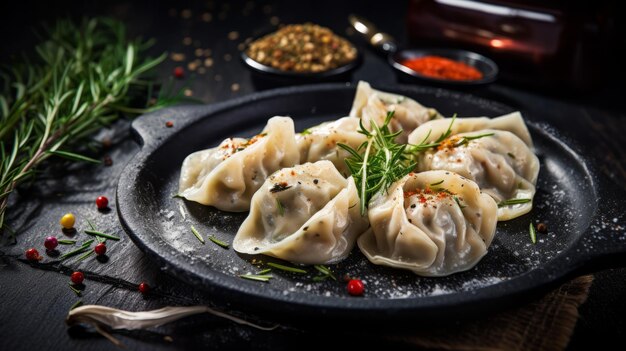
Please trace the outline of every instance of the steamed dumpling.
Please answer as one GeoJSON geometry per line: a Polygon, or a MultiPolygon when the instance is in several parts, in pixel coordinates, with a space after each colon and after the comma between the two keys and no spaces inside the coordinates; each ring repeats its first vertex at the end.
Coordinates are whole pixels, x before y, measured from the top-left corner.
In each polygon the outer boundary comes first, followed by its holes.
{"type": "Polygon", "coordinates": [[[239,138],[230,138],[225,140],[217,147],[192,153],[183,162],[179,184],[179,194],[185,198],[206,205],[210,205],[225,211],[240,212],[249,210],[251,197],[258,190],[269,175],[282,168],[292,166],[298,163],[300,157],[295,140],[294,124],[290,117],[273,117],[268,121],[267,125],[261,133],[249,139],[239,138]]]}
{"type": "MultiPolygon", "coordinates": [[[[518,113],[494,119],[478,118],[458,119],[453,123],[451,135],[437,148],[418,154],[418,171],[435,170],[445,170],[455,172],[476,182],[483,192],[491,196],[498,203],[505,201],[517,200],[522,203],[499,207],[498,212],[498,220],[509,220],[527,213],[532,209],[532,200],[536,191],[536,185],[539,169],[539,160],[530,147],[533,143],[521,117],[518,113]]],[[[426,139],[426,143],[433,142],[449,128],[450,119],[425,123],[411,135],[409,142],[418,143],[426,139]]]]}
{"type": "Polygon", "coordinates": [[[409,135],[414,129],[425,122],[443,117],[434,109],[425,107],[410,98],[400,95],[388,93],[372,89],[368,82],[359,81],[356,93],[349,116],[356,117],[362,119],[364,127],[369,130],[372,121],[379,126],[383,124],[388,113],[394,110],[394,116],[390,123],[390,131],[395,132],[402,130],[402,132],[395,140],[399,143],[406,143],[409,135]]]}
{"type": "Polygon", "coordinates": [[[457,174],[444,171],[430,171],[416,174],[412,173],[397,181],[385,192],[381,192],[374,196],[369,204],[368,216],[372,228],[358,239],[359,248],[372,263],[410,270],[419,275],[426,276],[443,276],[470,269],[485,255],[495,233],[497,221],[497,205],[491,197],[482,193],[475,183],[457,174]]]}
{"type": "Polygon", "coordinates": [[[321,160],[330,160],[345,178],[351,174],[344,160],[351,155],[336,144],[341,143],[356,149],[366,140],[366,136],[358,132],[359,126],[359,120],[351,117],[345,117],[335,121],[323,123],[317,126],[309,128],[305,131],[296,135],[296,140],[300,153],[300,163],[313,162],[321,160]]]}
{"type": "Polygon", "coordinates": [[[345,179],[336,169],[330,161],[318,161],[280,170],[269,177],[260,189],[253,196],[250,213],[239,229],[233,242],[233,247],[237,252],[251,254],[264,254],[301,264],[324,264],[336,262],[346,257],[354,246],[357,236],[367,229],[367,219],[360,214],[359,200],[353,178],[345,179]]]}

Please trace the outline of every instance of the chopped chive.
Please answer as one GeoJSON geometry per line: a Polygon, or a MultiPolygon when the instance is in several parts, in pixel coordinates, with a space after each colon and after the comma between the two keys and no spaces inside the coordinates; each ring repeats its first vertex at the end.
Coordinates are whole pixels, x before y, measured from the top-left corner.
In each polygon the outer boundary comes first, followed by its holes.
{"type": "Polygon", "coordinates": [[[78,307],[83,304],[82,300],[80,300],[76,301],[70,308],[70,311],[78,307]]]}
{"type": "Polygon", "coordinates": [[[76,244],[76,240],[71,240],[61,239],[63,240],[58,240],[58,243],[64,245],[72,245],[76,244]]]}
{"type": "Polygon", "coordinates": [[[95,230],[97,229],[95,227],[89,219],[87,219],[87,222],[91,229],[92,230],[96,231],[95,230]]]}
{"type": "Polygon", "coordinates": [[[259,275],[249,274],[245,274],[243,275],[239,275],[239,277],[250,280],[257,281],[268,282],[274,276],[270,275],[259,275]]]}
{"type": "Polygon", "coordinates": [[[527,203],[532,201],[531,199],[527,198],[520,198],[518,199],[513,199],[505,200],[499,203],[498,206],[499,207],[509,206],[511,205],[522,204],[527,203]]]}
{"type": "Polygon", "coordinates": [[[118,241],[120,240],[120,238],[115,236],[98,231],[94,230],[85,230],[84,232],[87,234],[100,237],[118,241]]]}
{"type": "Polygon", "coordinates": [[[68,284],[71,290],[79,297],[81,297],[81,292],[80,290],[75,288],[72,284],[68,282],[68,284]]]}
{"type": "Polygon", "coordinates": [[[280,216],[284,216],[284,208],[282,204],[278,198],[276,198],[276,201],[278,212],[280,216]]]}
{"type": "Polygon", "coordinates": [[[205,244],[205,240],[204,239],[198,231],[192,226],[191,225],[191,230],[192,232],[196,237],[202,244],[205,244]]]}
{"type": "Polygon", "coordinates": [[[531,220],[529,227],[529,232],[531,240],[533,244],[536,244],[536,233],[535,228],[531,220]]]}
{"type": "Polygon", "coordinates": [[[309,130],[308,128],[299,133],[302,135],[307,135],[311,134],[310,128],[309,130]]]}
{"type": "Polygon", "coordinates": [[[441,181],[434,183],[430,184],[430,186],[434,186],[442,184],[444,182],[443,178],[441,181]]]}
{"type": "Polygon", "coordinates": [[[305,270],[293,267],[291,267],[283,265],[277,263],[269,262],[267,265],[274,268],[285,271],[295,273],[306,274],[307,272],[305,270]]]}
{"type": "Polygon", "coordinates": [[[209,240],[210,240],[214,243],[222,247],[227,249],[229,248],[229,244],[216,238],[215,236],[211,235],[210,237],[209,235],[209,240]]]}
{"type": "Polygon", "coordinates": [[[270,268],[266,268],[268,269],[264,269],[258,272],[258,275],[263,275],[269,273],[272,269],[270,268]]]}
{"type": "Polygon", "coordinates": [[[513,159],[517,158],[515,156],[515,155],[509,152],[509,153],[506,154],[513,159]]]}

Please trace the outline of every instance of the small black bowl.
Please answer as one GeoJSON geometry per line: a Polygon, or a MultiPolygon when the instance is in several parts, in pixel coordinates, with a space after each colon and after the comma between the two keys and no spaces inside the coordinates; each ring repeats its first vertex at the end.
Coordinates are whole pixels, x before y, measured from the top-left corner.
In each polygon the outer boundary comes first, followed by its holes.
{"type": "Polygon", "coordinates": [[[241,59],[244,64],[251,72],[252,81],[257,89],[269,89],[284,86],[310,84],[326,82],[341,82],[350,81],[353,71],[361,65],[362,58],[357,48],[357,55],[355,59],[344,65],[336,68],[320,72],[310,73],[304,73],[284,71],[262,64],[248,56],[245,50],[241,52],[241,59]]]}
{"type": "Polygon", "coordinates": [[[457,49],[445,49],[434,48],[432,49],[409,49],[399,50],[388,56],[389,63],[395,70],[400,80],[404,82],[415,83],[415,82],[426,83],[433,85],[461,88],[481,87],[493,82],[497,79],[498,73],[498,68],[494,61],[484,56],[474,52],[457,49]],[[472,80],[457,80],[436,78],[423,75],[401,64],[402,61],[425,56],[438,56],[461,62],[473,67],[480,71],[483,75],[482,79],[472,80]]]}

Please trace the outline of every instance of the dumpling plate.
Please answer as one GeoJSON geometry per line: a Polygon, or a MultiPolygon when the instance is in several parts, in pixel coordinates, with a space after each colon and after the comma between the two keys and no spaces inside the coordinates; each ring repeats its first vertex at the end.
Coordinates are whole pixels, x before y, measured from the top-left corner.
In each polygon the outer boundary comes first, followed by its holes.
{"type": "MultiPolygon", "coordinates": [[[[209,241],[203,246],[190,231],[192,225],[206,238],[211,235],[230,243],[247,213],[228,213],[173,197],[177,192],[180,167],[184,158],[192,152],[217,145],[225,138],[233,136],[251,136],[259,132],[271,116],[284,115],[294,117],[297,131],[348,114],[355,91],[355,86],[343,84],[318,85],[293,87],[258,93],[219,104],[175,107],[140,117],[132,125],[143,147],[121,175],[117,191],[118,213],[127,232],[134,242],[167,272],[204,290],[213,298],[228,302],[236,308],[275,318],[295,318],[312,321],[322,318],[337,321],[398,321],[418,317],[423,321],[440,321],[453,317],[482,314],[522,302],[576,274],[610,264],[623,263],[626,250],[625,220],[623,215],[624,195],[594,169],[593,164],[575,152],[584,148],[571,142],[565,143],[562,137],[535,116],[524,113],[541,163],[535,206],[532,212],[514,220],[498,224],[496,236],[488,253],[476,267],[469,271],[442,278],[423,278],[408,272],[373,265],[355,248],[346,260],[330,267],[339,281],[314,282],[315,269],[308,267],[310,274],[301,275],[272,270],[274,277],[269,283],[244,280],[238,275],[261,270],[252,261],[276,261],[270,258],[239,255],[232,248],[224,249],[209,241]],[[349,297],[345,290],[344,276],[359,277],[366,283],[366,294],[362,297],[349,297]],[[528,230],[530,221],[546,223],[548,234],[539,233],[537,244],[531,244],[528,230]],[[165,121],[172,121],[175,127],[165,128],[165,121]]],[[[512,107],[473,96],[439,89],[415,87],[379,87],[379,89],[408,96],[447,115],[495,117],[513,111],[512,107]]]]}

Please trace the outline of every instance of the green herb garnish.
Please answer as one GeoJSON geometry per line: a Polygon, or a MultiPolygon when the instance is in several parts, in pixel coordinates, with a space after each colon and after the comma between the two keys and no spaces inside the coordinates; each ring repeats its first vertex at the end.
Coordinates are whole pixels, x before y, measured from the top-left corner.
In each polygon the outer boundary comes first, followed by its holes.
{"type": "Polygon", "coordinates": [[[419,144],[415,145],[409,145],[408,150],[409,152],[414,154],[426,151],[432,148],[435,148],[441,145],[442,142],[448,138],[451,134],[453,125],[456,120],[456,114],[454,114],[448,127],[446,131],[439,136],[434,142],[430,143],[426,143],[432,133],[431,129],[424,138],[419,144]]]}
{"type": "Polygon", "coordinates": [[[73,286],[72,285],[72,284],[68,282],[70,288],[79,298],[81,295],[81,291],[73,286]]]}
{"type": "Polygon", "coordinates": [[[205,244],[205,240],[204,239],[201,235],[194,227],[195,226],[191,226],[191,230],[192,232],[196,237],[202,244],[205,244]]]}
{"type": "Polygon", "coordinates": [[[267,265],[274,268],[285,271],[295,273],[304,274],[308,273],[305,270],[293,267],[282,265],[277,263],[269,262],[267,265]]]}
{"type": "Polygon", "coordinates": [[[267,282],[274,277],[272,275],[264,274],[266,275],[256,274],[242,274],[244,275],[239,275],[239,277],[250,280],[257,281],[267,282]]]}
{"type": "Polygon", "coordinates": [[[430,184],[431,188],[433,186],[436,186],[441,184],[445,181],[443,180],[440,181],[435,183],[430,184]]]}
{"type": "Polygon", "coordinates": [[[257,273],[260,275],[263,275],[268,273],[273,269],[269,268],[265,268],[267,269],[264,269],[257,273]]]}
{"type": "Polygon", "coordinates": [[[313,280],[317,282],[323,281],[329,278],[330,278],[336,281],[336,278],[330,270],[329,268],[323,265],[314,265],[314,268],[319,271],[321,275],[314,277],[313,280]]]}
{"type": "Polygon", "coordinates": [[[496,133],[490,132],[492,133],[487,133],[471,136],[465,136],[461,137],[459,141],[458,141],[452,146],[457,147],[467,145],[470,141],[490,136],[492,136],[496,133]]]}
{"type": "Polygon", "coordinates": [[[527,198],[520,198],[518,199],[511,199],[505,200],[499,203],[498,206],[499,207],[509,206],[511,205],[522,204],[527,203],[532,201],[531,199],[527,198]]]}
{"type": "Polygon", "coordinates": [[[308,135],[312,133],[308,127],[307,129],[306,129],[299,133],[302,135],[308,135]]]}
{"type": "Polygon", "coordinates": [[[415,168],[416,164],[411,160],[412,156],[406,151],[407,145],[396,144],[394,140],[402,131],[392,133],[389,128],[389,124],[394,114],[393,110],[387,114],[383,126],[378,126],[372,120],[371,125],[371,132],[364,128],[361,120],[358,132],[366,136],[367,140],[359,146],[356,150],[347,145],[339,143],[338,146],[349,152],[351,156],[344,159],[359,188],[360,207],[361,214],[365,215],[367,205],[374,194],[387,189],[390,185],[410,172],[415,168]]]}
{"type": "Polygon", "coordinates": [[[215,236],[211,235],[210,237],[209,235],[209,240],[218,245],[222,247],[227,249],[229,248],[229,244],[216,238],[215,236]]]}
{"type": "Polygon", "coordinates": [[[276,204],[278,212],[278,214],[283,217],[285,212],[284,207],[281,202],[277,197],[276,200],[276,204]]]}
{"type": "Polygon", "coordinates": [[[60,256],[59,259],[62,260],[76,255],[84,252],[89,249],[90,245],[96,240],[92,239],[91,239],[82,244],[81,247],[78,248],[72,251],[66,253],[60,256]]]}
{"type": "Polygon", "coordinates": [[[509,152],[506,154],[513,159],[517,158],[515,156],[515,155],[509,152]]]}
{"type": "Polygon", "coordinates": [[[453,198],[461,210],[466,207],[467,207],[466,205],[462,205],[458,197],[457,196],[453,196],[453,198]]]}
{"type": "Polygon", "coordinates": [[[37,175],[37,168],[50,158],[59,157],[73,161],[100,162],[77,152],[96,131],[111,124],[124,114],[138,115],[170,105],[184,99],[182,91],[174,96],[168,96],[167,89],[162,89],[157,100],[153,100],[154,79],[145,74],[166,59],[166,54],[150,59],[146,54],[152,41],[128,40],[125,25],[109,18],[84,19],[80,24],[67,20],[59,20],[42,35],[42,41],[35,46],[34,57],[25,57],[0,69],[3,82],[0,86],[0,229],[5,227],[4,218],[10,194],[22,183],[32,181],[37,175]],[[137,100],[137,96],[149,104],[137,100]]]}
{"type": "Polygon", "coordinates": [[[63,240],[58,240],[58,243],[62,245],[74,245],[76,242],[76,240],[71,240],[61,239],[63,240]]]}
{"type": "Polygon", "coordinates": [[[69,310],[70,310],[70,311],[83,304],[82,300],[79,300],[77,301],[71,306],[69,310]]]}
{"type": "Polygon", "coordinates": [[[536,244],[536,233],[535,228],[531,220],[529,227],[529,232],[531,240],[533,244],[536,244]]]}
{"type": "Polygon", "coordinates": [[[85,230],[84,232],[87,234],[98,237],[114,240],[119,241],[120,239],[121,238],[108,234],[95,230],[85,230]]]}

